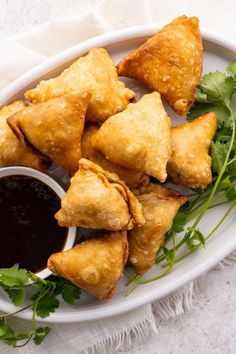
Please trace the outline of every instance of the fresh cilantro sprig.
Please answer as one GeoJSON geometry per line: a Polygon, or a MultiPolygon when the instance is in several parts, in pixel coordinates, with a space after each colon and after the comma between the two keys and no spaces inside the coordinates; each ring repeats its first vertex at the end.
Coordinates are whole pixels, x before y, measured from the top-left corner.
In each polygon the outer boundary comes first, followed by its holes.
{"type": "Polygon", "coordinates": [[[58,297],[60,294],[64,301],[70,304],[73,304],[80,298],[81,290],[67,280],[52,274],[46,279],[42,279],[30,272],[24,269],[20,269],[17,264],[12,267],[0,269],[0,286],[8,295],[13,304],[18,306],[23,304],[25,300],[25,291],[29,286],[34,287],[36,291],[32,297],[32,302],[18,309],[11,313],[0,315],[0,342],[16,347],[20,347],[25,345],[32,339],[36,345],[41,343],[51,330],[49,327],[40,327],[36,328],[36,316],[43,318],[47,317],[57,309],[60,303],[58,297]],[[19,313],[24,311],[29,308],[32,308],[32,312],[31,329],[25,333],[16,333],[13,328],[10,327],[7,322],[9,318],[19,313]]]}
{"type": "Polygon", "coordinates": [[[236,60],[227,66],[225,73],[219,71],[211,72],[203,76],[201,81],[196,90],[195,98],[195,102],[188,115],[187,119],[190,121],[208,112],[215,112],[218,119],[218,124],[217,131],[211,145],[211,150],[213,177],[213,181],[205,190],[192,190],[189,200],[178,212],[173,222],[172,228],[167,234],[163,245],[159,251],[156,258],[156,263],[161,264],[163,268],[167,268],[164,272],[151,279],[144,279],[139,275],[132,276],[127,284],[129,294],[139,284],[145,284],[159,279],[167,275],[177,263],[181,261],[197,250],[201,247],[205,247],[208,239],[216,232],[226,219],[236,205],[236,193],[235,189],[236,183],[236,119],[233,110],[232,100],[236,90],[236,60]],[[199,224],[209,209],[216,207],[223,204],[229,204],[227,211],[208,234],[204,235],[199,228],[199,224]],[[178,233],[181,233],[181,240],[170,247],[170,243],[178,233]],[[184,249],[186,252],[177,259],[176,252],[180,249],[184,249]],[[196,218],[192,225],[187,227],[187,223],[196,218]]]}
{"type": "Polygon", "coordinates": [[[203,76],[203,77],[196,91],[195,96],[195,101],[194,105],[190,111],[188,115],[188,120],[192,120],[207,112],[215,112],[218,118],[219,126],[224,122],[228,122],[227,121],[232,112],[231,105],[230,107],[232,97],[234,92],[235,84],[234,80],[232,76],[227,76],[223,73],[219,71],[211,72],[203,76]]]}

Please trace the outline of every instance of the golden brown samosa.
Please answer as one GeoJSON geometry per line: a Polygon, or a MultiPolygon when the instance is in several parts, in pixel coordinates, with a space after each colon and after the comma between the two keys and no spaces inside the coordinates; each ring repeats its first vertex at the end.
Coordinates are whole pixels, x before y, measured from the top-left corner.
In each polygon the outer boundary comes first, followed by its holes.
{"type": "Polygon", "coordinates": [[[165,235],[171,228],[173,220],[179,209],[188,199],[174,190],[155,184],[149,184],[148,186],[144,186],[139,189],[134,190],[134,193],[139,201],[142,205],[145,218],[145,224],[139,228],[134,228],[128,232],[129,250],[129,260],[134,270],[137,274],[144,274],[147,270],[151,268],[155,261],[156,255],[163,243],[165,235]]]}
{"type": "Polygon", "coordinates": [[[81,142],[82,156],[87,159],[94,162],[104,169],[110,172],[115,173],[130,187],[136,187],[140,185],[147,185],[149,182],[149,176],[141,172],[126,168],[118,165],[106,159],[104,155],[94,147],[94,139],[99,129],[96,125],[91,124],[86,126],[83,133],[81,142]]]}
{"type": "Polygon", "coordinates": [[[171,153],[171,122],[163,106],[159,93],[153,92],[142,97],[137,103],[131,104],[122,112],[110,117],[100,128],[94,140],[94,146],[106,156],[106,158],[118,164],[128,168],[132,168],[152,176],[158,179],[163,183],[166,179],[167,175],[166,170],[166,165],[171,153]]]}
{"type": "Polygon", "coordinates": [[[109,298],[113,295],[116,285],[123,273],[124,266],[127,260],[128,254],[128,245],[126,231],[111,233],[102,237],[99,237],[85,241],[66,251],[57,253],[51,255],[48,261],[48,268],[53,272],[67,279],[94,297],[100,300],[109,298]]]}
{"type": "Polygon", "coordinates": [[[125,109],[129,102],[135,101],[135,93],[131,90],[125,87],[125,84],[119,80],[115,67],[110,56],[106,50],[102,48],[95,48],[90,50],[86,56],[81,57],[65,70],[57,77],[45,81],[41,81],[37,87],[26,92],[25,97],[33,103],[42,102],[69,92],[76,89],[85,89],[91,92],[92,96],[86,116],[86,119],[97,122],[102,122],[112,115],[125,109]]]}
{"type": "Polygon", "coordinates": [[[10,126],[23,145],[31,147],[34,153],[43,158],[52,160],[62,167],[72,172],[78,171],[78,164],[81,157],[81,138],[84,127],[85,115],[91,94],[84,90],[80,91],[74,91],[70,93],[48,101],[30,106],[19,112],[9,117],[7,121],[10,126]]]}
{"type": "Polygon", "coordinates": [[[186,123],[175,127],[171,129],[172,152],[170,159],[168,162],[167,167],[168,176],[174,183],[183,185],[192,188],[206,188],[212,181],[212,174],[211,170],[212,160],[209,154],[210,145],[217,128],[217,119],[215,113],[209,112],[189,123],[186,123]]]}
{"type": "Polygon", "coordinates": [[[79,226],[94,229],[104,229],[112,231],[131,229],[135,225],[142,225],[144,221],[141,205],[125,184],[117,175],[104,170],[96,164],[83,158],[79,162],[79,169],[75,175],[71,178],[71,185],[63,198],[61,204],[61,209],[57,212],[55,216],[60,226],[79,226]]]}
{"type": "Polygon", "coordinates": [[[19,141],[11,130],[7,123],[7,118],[13,114],[23,109],[27,106],[25,102],[19,100],[13,102],[7,106],[3,107],[0,111],[0,167],[4,167],[8,166],[19,165],[25,166],[37,169],[44,169],[50,166],[50,163],[45,162],[45,161],[31,152],[31,150],[26,147],[19,141]]]}
{"type": "Polygon", "coordinates": [[[197,17],[190,17],[182,16],[175,19],[164,27],[140,47],[125,57],[118,65],[118,74],[122,76],[127,76],[139,80],[152,90],[158,91],[166,100],[178,114],[182,116],[186,115],[194,101],[195,89],[200,80],[202,72],[202,43],[201,34],[199,30],[199,21],[197,17]]]}

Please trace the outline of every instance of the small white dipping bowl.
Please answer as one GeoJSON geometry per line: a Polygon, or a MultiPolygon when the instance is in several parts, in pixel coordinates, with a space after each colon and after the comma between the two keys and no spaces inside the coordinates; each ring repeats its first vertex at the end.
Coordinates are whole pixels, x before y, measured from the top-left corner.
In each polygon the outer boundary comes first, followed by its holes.
{"type": "MultiPolygon", "coordinates": [[[[37,170],[31,168],[18,166],[14,166],[12,167],[8,167],[0,168],[0,178],[10,176],[17,175],[21,175],[30,177],[35,178],[41,181],[46,185],[50,187],[59,197],[60,199],[64,196],[65,192],[63,188],[52,178],[46,174],[37,170]]],[[[76,227],[69,227],[68,230],[67,239],[63,249],[61,250],[67,250],[73,247],[74,242],[76,237],[76,227]]],[[[46,268],[41,271],[34,274],[43,279],[49,276],[49,275],[53,273],[47,268],[46,268]]]]}

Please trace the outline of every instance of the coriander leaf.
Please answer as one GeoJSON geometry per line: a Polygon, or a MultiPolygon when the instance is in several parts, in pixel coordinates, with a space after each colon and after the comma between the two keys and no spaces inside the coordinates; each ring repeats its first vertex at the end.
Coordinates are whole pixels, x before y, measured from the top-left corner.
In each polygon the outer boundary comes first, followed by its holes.
{"type": "Polygon", "coordinates": [[[19,269],[19,265],[17,264],[16,264],[10,268],[0,268],[0,284],[3,286],[21,286],[25,285],[28,281],[29,280],[29,276],[27,270],[23,269],[19,269]]]}
{"type": "Polygon", "coordinates": [[[184,230],[184,226],[186,222],[186,214],[183,212],[179,212],[174,219],[173,224],[173,230],[177,233],[179,233],[183,231],[184,230]]]}
{"type": "Polygon", "coordinates": [[[23,303],[25,299],[25,292],[23,288],[16,289],[4,287],[4,290],[8,295],[11,300],[15,305],[19,305],[23,303]]]}
{"type": "Polygon", "coordinates": [[[225,81],[225,89],[224,87],[225,91],[223,96],[224,98],[224,100],[227,106],[230,106],[231,101],[234,91],[234,84],[235,86],[234,79],[231,77],[227,77],[225,81]]]}
{"type": "Polygon", "coordinates": [[[236,159],[232,161],[233,162],[229,164],[231,165],[228,166],[228,171],[234,173],[236,173],[236,159]]]}
{"type": "Polygon", "coordinates": [[[235,205],[236,205],[236,192],[234,188],[230,188],[225,194],[225,196],[227,200],[235,205]]]}
{"type": "Polygon", "coordinates": [[[174,248],[169,250],[170,249],[168,249],[165,247],[163,247],[163,251],[165,256],[165,259],[169,265],[173,265],[175,263],[176,253],[175,255],[175,250],[174,248]]]}
{"type": "Polygon", "coordinates": [[[228,74],[231,75],[236,75],[236,60],[232,62],[227,66],[227,67],[226,69],[228,74]]]}
{"type": "Polygon", "coordinates": [[[234,82],[233,78],[229,77],[226,77],[225,74],[219,71],[215,71],[217,72],[212,72],[203,76],[199,86],[203,93],[207,94],[208,100],[213,101],[219,101],[229,107],[230,103],[234,90],[234,82]]]}
{"type": "Polygon", "coordinates": [[[218,100],[222,99],[223,101],[224,91],[225,76],[223,72],[217,71],[215,72],[211,72],[203,76],[200,83],[200,87],[203,92],[208,96],[210,100],[218,100]]]}
{"type": "Polygon", "coordinates": [[[219,190],[228,190],[230,187],[231,189],[232,183],[229,175],[226,176],[226,177],[222,179],[219,185],[219,190]]]}
{"type": "Polygon", "coordinates": [[[16,341],[11,339],[14,335],[14,333],[12,329],[6,325],[5,321],[1,319],[0,320],[0,340],[3,342],[7,344],[14,345],[16,344],[16,341]]]}
{"type": "Polygon", "coordinates": [[[36,329],[35,334],[33,338],[34,343],[37,345],[41,344],[45,338],[49,333],[51,330],[51,328],[49,327],[41,327],[36,329]]]}
{"type": "Polygon", "coordinates": [[[54,294],[57,295],[61,294],[63,289],[64,280],[65,279],[56,275],[53,274],[51,275],[47,278],[48,284],[53,284],[54,286],[54,294]]]}
{"type": "Polygon", "coordinates": [[[195,102],[203,103],[207,103],[209,102],[208,99],[207,94],[201,91],[202,90],[198,87],[196,88],[195,97],[195,102]]]}
{"type": "Polygon", "coordinates": [[[216,141],[211,143],[211,150],[212,162],[212,166],[213,170],[219,174],[222,167],[224,163],[227,154],[228,148],[227,150],[226,144],[221,143],[220,141],[216,141]]]}
{"type": "Polygon", "coordinates": [[[221,103],[216,102],[212,103],[212,102],[207,103],[203,103],[197,102],[192,107],[189,112],[187,116],[187,121],[191,121],[208,112],[214,112],[216,115],[220,124],[226,120],[227,120],[230,115],[230,111],[229,110],[226,106],[221,103]]]}
{"type": "Polygon", "coordinates": [[[190,250],[197,247],[201,244],[204,246],[205,246],[205,239],[203,235],[200,231],[201,230],[197,229],[191,230],[191,227],[188,232],[192,232],[191,233],[192,236],[187,239],[186,244],[187,246],[190,250]]]}
{"type": "Polygon", "coordinates": [[[80,298],[81,292],[81,290],[76,286],[72,283],[66,279],[59,277],[55,275],[52,275],[47,279],[55,284],[56,284],[56,290],[57,294],[61,294],[64,301],[72,305],[73,304],[74,304],[76,300],[80,298]]]}
{"type": "Polygon", "coordinates": [[[166,234],[164,244],[165,246],[171,240],[176,233],[179,233],[183,231],[184,230],[184,226],[186,223],[186,214],[185,210],[186,206],[184,205],[178,212],[174,219],[172,226],[169,232],[166,234]]]}
{"type": "Polygon", "coordinates": [[[232,132],[232,125],[228,123],[230,122],[226,120],[226,121],[222,122],[224,123],[219,127],[218,128],[214,138],[214,141],[216,141],[218,140],[222,142],[227,142],[231,140],[232,132]]]}
{"type": "Polygon", "coordinates": [[[227,66],[227,71],[228,75],[230,75],[234,81],[234,89],[236,92],[236,60],[234,61],[227,66]]]}
{"type": "Polygon", "coordinates": [[[81,294],[81,290],[77,287],[71,283],[66,284],[65,282],[62,293],[62,297],[64,300],[66,302],[72,305],[80,298],[81,294]]]}
{"type": "Polygon", "coordinates": [[[17,286],[21,286],[25,285],[28,281],[29,280],[29,276],[27,270],[23,269],[19,269],[19,265],[17,264],[16,264],[10,268],[1,268],[0,271],[0,284],[3,286],[10,287],[17,286]]]}
{"type": "Polygon", "coordinates": [[[0,341],[4,343],[9,345],[16,346],[17,341],[23,340],[24,339],[29,338],[29,334],[27,333],[21,333],[15,334],[13,330],[13,329],[8,326],[7,325],[3,319],[0,319],[0,341]]]}
{"type": "MultiPolygon", "coordinates": [[[[54,290],[51,290],[48,292],[38,301],[36,309],[36,313],[38,317],[44,318],[50,315],[50,313],[56,312],[55,311],[57,307],[58,309],[59,303],[59,302],[56,298],[57,294],[54,293],[54,290]]],[[[37,300],[38,298],[42,296],[42,294],[43,290],[34,294],[32,298],[33,301],[37,300]]]]}

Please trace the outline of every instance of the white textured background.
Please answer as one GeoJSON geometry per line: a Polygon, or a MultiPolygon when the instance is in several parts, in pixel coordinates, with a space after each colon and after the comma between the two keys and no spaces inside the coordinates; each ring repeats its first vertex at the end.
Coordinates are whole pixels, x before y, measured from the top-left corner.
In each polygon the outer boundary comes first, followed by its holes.
{"type": "MultiPolygon", "coordinates": [[[[236,264],[223,270],[215,269],[202,277],[200,282],[197,282],[195,288],[194,311],[186,314],[176,319],[165,322],[160,321],[159,335],[141,344],[134,344],[131,350],[120,353],[153,354],[213,354],[236,354],[236,264]]],[[[65,16],[82,13],[98,2],[98,0],[0,0],[0,39],[17,32],[28,30],[58,16],[65,16]]],[[[192,15],[202,15],[204,19],[204,25],[207,26],[207,18],[211,17],[212,29],[229,34],[232,28],[232,37],[236,38],[236,1],[184,0],[180,1],[174,0],[159,0],[159,5],[166,17],[166,21],[170,21],[170,14],[183,14],[186,5],[192,4],[192,15]]]]}

